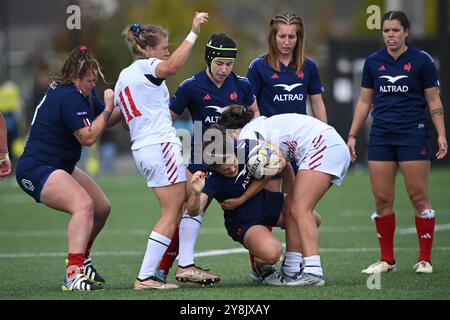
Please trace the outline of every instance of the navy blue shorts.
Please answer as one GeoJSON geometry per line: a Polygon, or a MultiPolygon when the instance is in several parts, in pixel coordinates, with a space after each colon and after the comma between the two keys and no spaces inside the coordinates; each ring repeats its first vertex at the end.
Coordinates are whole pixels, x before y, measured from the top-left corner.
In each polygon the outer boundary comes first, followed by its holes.
{"type": "MultiPolygon", "coordinates": [[[[225,225],[229,236],[234,240],[244,245],[244,238],[247,231],[254,225],[275,226],[279,219],[282,211],[284,198],[284,194],[280,192],[271,192],[264,190],[266,194],[264,198],[264,203],[258,206],[261,210],[254,210],[244,219],[234,218],[230,215],[226,216],[225,225]]],[[[247,201],[253,201],[251,199],[247,201]]]]}
{"type": "Polygon", "coordinates": [[[381,143],[381,137],[371,137],[371,139],[368,148],[368,161],[391,161],[400,162],[407,161],[428,160],[432,160],[432,149],[430,139],[425,136],[421,137],[416,136],[400,139],[385,139],[384,143],[381,143]]]}
{"type": "Polygon", "coordinates": [[[19,186],[29,195],[34,198],[36,202],[40,202],[40,197],[42,189],[51,173],[55,171],[60,169],[64,170],[71,175],[75,167],[74,165],[66,166],[55,166],[45,163],[38,159],[31,157],[26,157],[21,157],[18,162],[16,170],[16,179],[19,186]]]}

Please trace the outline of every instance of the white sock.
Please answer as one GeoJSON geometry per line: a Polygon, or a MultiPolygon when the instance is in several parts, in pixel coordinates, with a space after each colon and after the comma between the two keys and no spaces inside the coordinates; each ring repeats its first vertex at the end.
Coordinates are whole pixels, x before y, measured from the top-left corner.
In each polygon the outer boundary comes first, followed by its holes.
{"type": "Polygon", "coordinates": [[[154,231],[152,231],[149,237],[147,247],[138,277],[138,279],[143,280],[149,277],[154,275],[159,263],[162,258],[164,253],[172,240],[154,231]]]}
{"type": "Polygon", "coordinates": [[[292,276],[296,273],[298,273],[300,270],[301,257],[302,257],[301,253],[297,252],[286,252],[282,271],[286,274],[292,276]]]}
{"type": "Polygon", "coordinates": [[[432,209],[428,209],[424,210],[421,214],[421,217],[424,218],[426,218],[431,219],[435,217],[435,211],[432,209]]]}
{"type": "Polygon", "coordinates": [[[183,266],[194,264],[194,257],[195,245],[200,229],[203,218],[202,214],[192,217],[185,212],[182,217],[180,222],[179,229],[179,260],[178,265],[183,266]]]}
{"type": "Polygon", "coordinates": [[[304,257],[305,264],[304,273],[310,273],[316,275],[323,276],[323,270],[322,270],[320,257],[319,255],[315,255],[315,256],[304,257]]]}

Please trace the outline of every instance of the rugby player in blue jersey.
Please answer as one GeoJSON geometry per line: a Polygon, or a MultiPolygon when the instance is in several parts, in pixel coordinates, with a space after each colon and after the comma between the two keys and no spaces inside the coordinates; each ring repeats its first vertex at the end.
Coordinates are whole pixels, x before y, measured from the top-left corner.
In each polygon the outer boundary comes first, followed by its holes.
{"type": "Polygon", "coordinates": [[[37,107],[31,123],[31,128],[24,152],[17,163],[16,178],[20,187],[37,202],[40,202],[53,209],[68,213],[70,217],[67,230],[68,246],[67,269],[62,289],[73,291],[98,290],[105,281],[92,265],[89,253],[95,239],[105,224],[111,209],[111,204],[99,186],[85,173],[75,165],[80,158],[82,146],[91,146],[100,138],[104,130],[120,121],[120,109],[113,106],[114,92],[108,88],[104,93],[104,103],[100,100],[94,88],[99,76],[103,77],[99,64],[86,46],[78,46],[70,54],[56,78],[37,107]]]}
{"type": "MultiPolygon", "coordinates": [[[[188,182],[191,178],[191,174],[197,171],[206,171],[202,161],[202,135],[212,124],[216,123],[227,106],[235,103],[239,103],[252,109],[258,114],[256,102],[251,86],[248,80],[235,74],[233,68],[237,53],[237,46],[231,38],[222,33],[215,33],[210,36],[205,48],[205,60],[207,67],[182,83],[170,101],[170,107],[173,120],[187,109],[194,124],[194,136],[191,142],[191,153],[190,162],[186,171],[188,182]]],[[[213,283],[221,280],[218,276],[194,265],[194,252],[195,244],[205,212],[201,212],[198,216],[192,217],[184,213],[180,221],[179,230],[175,235],[160,264],[160,269],[157,274],[161,279],[165,279],[175,259],[179,253],[179,262],[175,274],[176,279],[180,281],[188,281],[202,283],[213,283]]],[[[191,190],[190,184],[187,183],[187,197],[189,197],[191,190]]]]}
{"type": "Polygon", "coordinates": [[[429,54],[409,45],[407,39],[410,29],[410,23],[403,11],[390,11],[382,18],[382,34],[385,47],[367,57],[364,65],[360,96],[356,107],[348,137],[348,146],[352,156],[352,161],[356,160],[356,138],[360,129],[364,124],[370,111],[373,119],[368,148],[368,163],[372,190],[375,200],[376,212],[371,216],[376,226],[381,254],[380,260],[361,271],[368,274],[396,271],[393,242],[396,222],[394,210],[395,181],[398,169],[402,171],[407,192],[415,212],[415,220],[420,250],[418,261],[414,266],[417,273],[432,273],[431,254],[435,222],[435,214],[428,193],[430,162],[433,156],[428,132],[427,107],[438,136],[438,151],[435,155],[438,160],[444,158],[447,153],[447,144],[444,120],[444,112],[439,93],[438,73],[434,62],[429,54]]]}
{"type": "MultiPolygon", "coordinates": [[[[210,172],[198,171],[191,176],[192,192],[187,204],[187,212],[195,217],[200,212],[205,211],[214,197],[221,205],[226,199],[239,199],[241,205],[233,209],[224,209],[225,228],[232,239],[242,244],[254,257],[254,280],[271,285],[298,285],[297,277],[301,272],[301,264],[283,265],[282,275],[273,267],[279,260],[283,251],[281,242],[268,230],[267,226],[280,227],[286,229],[286,250],[300,253],[301,245],[296,224],[288,214],[283,192],[271,192],[264,188],[271,175],[281,172],[285,167],[286,161],[278,147],[279,162],[276,167],[264,169],[270,171],[267,179],[255,180],[247,169],[245,164],[249,151],[253,149],[256,141],[248,140],[240,141],[236,148],[230,129],[230,134],[225,134],[225,128],[215,124],[205,134],[203,153],[210,172]],[[222,140],[222,146],[218,141],[222,140]]],[[[315,220],[318,226],[320,223],[320,217],[315,213],[315,220]]]]}
{"type": "MultiPolygon", "coordinates": [[[[326,110],[322,95],[324,89],[320,79],[319,71],[314,61],[305,57],[305,26],[302,18],[294,13],[282,12],[271,19],[269,24],[268,43],[268,49],[267,53],[253,60],[249,67],[247,75],[256,97],[260,114],[268,117],[279,114],[290,113],[307,114],[307,104],[308,98],[311,107],[312,115],[323,122],[327,123],[327,117],[326,110]]],[[[267,184],[266,188],[272,191],[279,191],[281,187],[284,193],[290,193],[287,183],[281,183],[282,177],[278,174],[267,184]]],[[[291,164],[296,175],[298,168],[294,160],[291,164]]]]}
{"type": "Polygon", "coordinates": [[[252,61],[249,67],[247,76],[253,88],[261,115],[268,117],[274,115],[285,113],[293,113],[306,114],[307,110],[306,103],[309,97],[314,117],[326,123],[327,119],[326,111],[322,96],[323,89],[316,64],[311,60],[305,57],[305,31],[303,19],[295,14],[285,12],[272,18],[269,25],[268,46],[268,52],[252,61]]]}

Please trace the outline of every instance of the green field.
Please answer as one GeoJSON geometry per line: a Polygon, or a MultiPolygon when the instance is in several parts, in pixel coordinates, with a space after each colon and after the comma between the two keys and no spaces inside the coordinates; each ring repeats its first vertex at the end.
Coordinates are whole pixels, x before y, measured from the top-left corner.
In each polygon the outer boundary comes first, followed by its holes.
{"type": "MultiPolygon", "coordinates": [[[[103,292],[61,292],[66,245],[65,231],[68,216],[37,204],[16,186],[12,179],[0,182],[0,300],[17,299],[144,299],[185,300],[202,299],[206,300],[251,299],[255,300],[328,299],[450,299],[450,202],[447,184],[450,180],[450,170],[432,170],[430,192],[437,218],[433,256],[434,273],[430,275],[416,275],[412,267],[418,255],[418,244],[412,209],[405,191],[402,176],[398,176],[396,198],[397,228],[395,242],[398,272],[381,275],[381,289],[368,290],[366,283],[368,278],[359,271],[379,258],[376,235],[370,216],[373,210],[373,202],[367,173],[350,172],[341,188],[332,188],[316,209],[323,215],[320,233],[321,256],[327,284],[323,288],[273,287],[253,283],[250,279],[248,254],[242,251],[231,253],[225,250],[242,247],[226,235],[220,209],[215,203],[208,211],[199,236],[196,249],[200,256],[196,258],[196,263],[221,275],[222,281],[213,287],[203,288],[193,284],[183,284],[180,290],[166,291],[132,291],[132,284],[138,272],[150,229],[159,213],[157,203],[151,191],[146,188],[142,177],[118,177],[97,179],[112,203],[113,209],[107,225],[95,244],[92,255],[95,266],[108,281],[103,292]]],[[[278,236],[282,237],[281,231],[274,231],[278,236]]],[[[174,280],[171,273],[169,280],[174,280]]]]}

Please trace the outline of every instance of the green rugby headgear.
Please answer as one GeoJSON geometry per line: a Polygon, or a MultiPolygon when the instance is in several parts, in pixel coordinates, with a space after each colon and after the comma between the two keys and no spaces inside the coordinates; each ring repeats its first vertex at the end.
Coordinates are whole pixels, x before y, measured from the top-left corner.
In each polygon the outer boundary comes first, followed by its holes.
{"type": "Polygon", "coordinates": [[[237,47],[234,41],[223,33],[213,33],[209,39],[206,45],[205,52],[205,60],[209,70],[211,73],[211,65],[215,59],[227,60],[235,60],[237,53],[237,47]]]}

